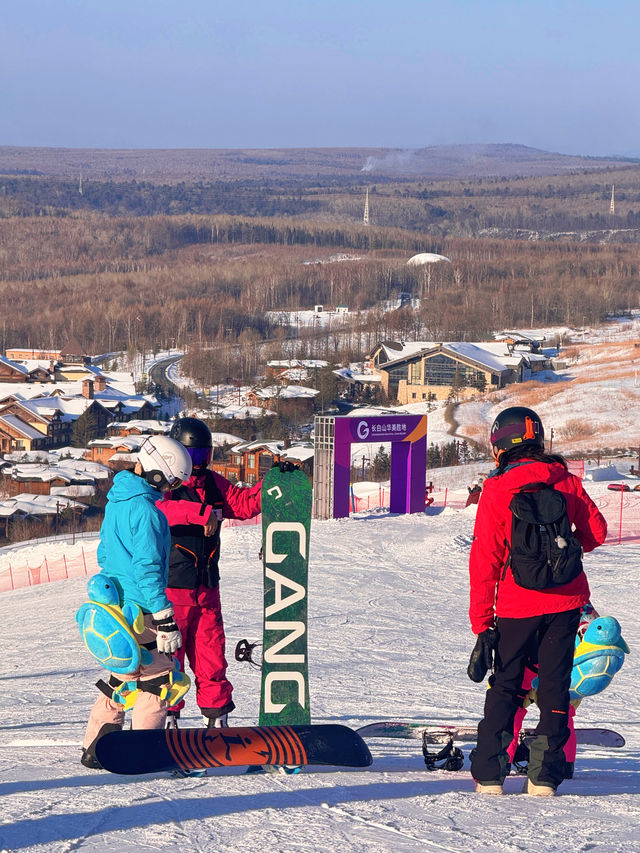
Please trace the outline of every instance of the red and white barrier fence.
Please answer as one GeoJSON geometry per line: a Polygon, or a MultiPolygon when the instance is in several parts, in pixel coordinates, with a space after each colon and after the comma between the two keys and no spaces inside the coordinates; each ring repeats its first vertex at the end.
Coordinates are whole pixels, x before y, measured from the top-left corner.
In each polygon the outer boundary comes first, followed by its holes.
{"type": "MultiPolygon", "coordinates": [[[[52,558],[45,557],[39,564],[30,564],[29,560],[21,560],[19,549],[4,569],[0,566],[0,593],[17,589],[64,579],[90,576],[99,570],[95,548],[81,546],[80,552],[75,551],[72,556],[65,554],[52,558]]],[[[621,544],[640,543],[640,491],[610,491],[596,498],[595,502],[607,521],[608,533],[606,544],[621,544]]],[[[390,489],[380,486],[377,492],[373,490],[368,496],[358,497],[351,491],[351,512],[358,512],[380,508],[388,508],[390,504],[390,489]]],[[[446,489],[429,493],[429,507],[440,510],[445,508],[462,509],[466,504],[466,494],[460,489],[452,490],[446,489]]],[[[261,526],[261,515],[247,520],[225,519],[222,527],[261,526]]],[[[571,471],[579,476],[584,476],[584,462],[572,463],[570,467],[571,471]]]]}
{"type": "Polygon", "coordinates": [[[63,555],[54,559],[44,558],[40,563],[31,565],[29,561],[21,562],[18,555],[14,561],[9,561],[6,569],[0,571],[0,593],[16,589],[69,578],[76,578],[93,574],[98,570],[95,549],[86,549],[82,547],[80,553],[72,556],[63,555]]]}
{"type": "MultiPolygon", "coordinates": [[[[82,546],[80,553],[75,549],[73,555],[65,553],[61,556],[51,557],[46,556],[39,562],[21,557],[19,548],[15,551],[15,556],[9,559],[4,570],[0,565],[0,593],[17,589],[69,578],[87,577],[96,573],[99,569],[96,556],[96,548],[82,546]]],[[[222,527],[254,526],[261,525],[261,516],[246,520],[225,519],[222,527]]]]}

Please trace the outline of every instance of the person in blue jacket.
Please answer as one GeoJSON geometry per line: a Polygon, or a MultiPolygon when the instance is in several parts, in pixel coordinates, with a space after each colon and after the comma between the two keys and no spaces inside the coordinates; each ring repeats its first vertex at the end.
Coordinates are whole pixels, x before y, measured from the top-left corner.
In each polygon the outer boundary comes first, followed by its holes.
{"type": "Polygon", "coordinates": [[[115,475],[112,487],[108,493],[97,556],[101,571],[116,587],[120,606],[129,603],[140,606],[144,617],[145,629],[138,642],[151,653],[151,663],[141,665],[136,672],[121,674],[111,673],[108,683],[98,682],[102,692],[92,707],[83,743],[82,765],[97,769],[101,767],[95,755],[95,746],[99,738],[108,732],[123,728],[125,712],[122,703],[113,700],[114,692],[125,682],[135,682],[139,692],[132,710],[132,728],[137,729],[164,729],[168,703],[159,696],[174,668],[173,655],[183,642],[173,615],[173,607],[166,594],[171,537],[166,516],[155,506],[161,491],[177,487],[191,475],[192,464],[188,453],[180,443],[165,436],[154,436],[145,440],[140,448],[134,469],[122,471],[115,475]]]}

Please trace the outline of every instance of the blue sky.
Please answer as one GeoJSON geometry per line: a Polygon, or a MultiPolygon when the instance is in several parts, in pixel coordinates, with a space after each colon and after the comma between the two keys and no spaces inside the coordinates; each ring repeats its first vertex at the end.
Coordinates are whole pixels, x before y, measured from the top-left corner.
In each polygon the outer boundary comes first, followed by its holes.
{"type": "Polygon", "coordinates": [[[312,147],[361,146],[407,148],[456,143],[512,142],[569,154],[640,156],[639,45],[640,4],[635,0],[554,0],[439,0],[100,0],[3,0],[0,30],[0,145],[129,148],[312,147]]]}

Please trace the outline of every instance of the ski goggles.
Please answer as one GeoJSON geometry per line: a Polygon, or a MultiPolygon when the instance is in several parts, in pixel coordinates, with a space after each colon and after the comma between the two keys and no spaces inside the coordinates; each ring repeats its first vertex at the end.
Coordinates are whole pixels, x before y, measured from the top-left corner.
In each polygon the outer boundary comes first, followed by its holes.
{"type": "Polygon", "coordinates": [[[196,468],[208,465],[211,460],[212,450],[211,448],[201,447],[186,447],[187,451],[191,458],[193,467],[196,468]]]}

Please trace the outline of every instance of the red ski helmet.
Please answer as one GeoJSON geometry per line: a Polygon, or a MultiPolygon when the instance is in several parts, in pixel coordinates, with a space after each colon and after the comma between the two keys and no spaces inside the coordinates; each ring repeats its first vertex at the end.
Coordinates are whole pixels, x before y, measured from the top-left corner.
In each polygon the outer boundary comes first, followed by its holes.
{"type": "Polygon", "coordinates": [[[525,407],[508,407],[497,416],[491,428],[490,439],[494,457],[497,459],[501,452],[528,445],[544,449],[544,429],[540,418],[535,411],[525,407]]]}

